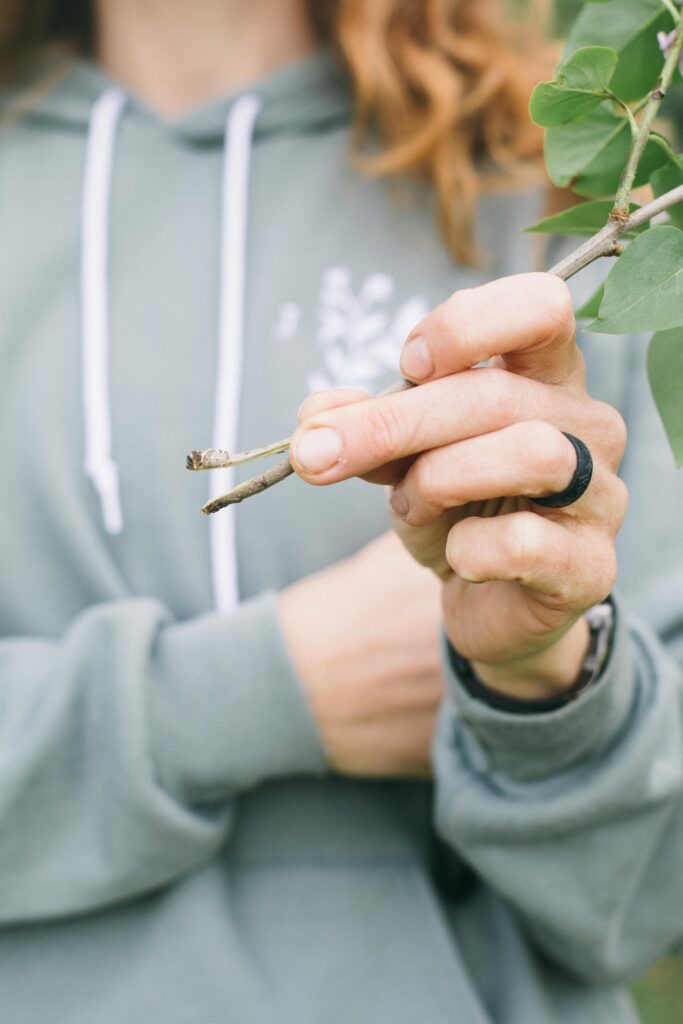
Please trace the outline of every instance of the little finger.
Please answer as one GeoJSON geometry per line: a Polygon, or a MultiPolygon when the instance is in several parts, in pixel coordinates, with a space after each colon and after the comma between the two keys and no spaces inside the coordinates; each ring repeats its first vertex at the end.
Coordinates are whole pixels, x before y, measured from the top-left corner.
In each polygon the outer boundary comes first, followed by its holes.
{"type": "Polygon", "coordinates": [[[453,571],[466,582],[481,583],[497,580],[514,582],[550,599],[554,606],[569,611],[582,611],[605,599],[612,589],[616,574],[616,558],[613,545],[604,533],[587,527],[573,529],[530,511],[522,511],[488,518],[468,517],[452,527],[447,538],[446,557],[453,571]]]}

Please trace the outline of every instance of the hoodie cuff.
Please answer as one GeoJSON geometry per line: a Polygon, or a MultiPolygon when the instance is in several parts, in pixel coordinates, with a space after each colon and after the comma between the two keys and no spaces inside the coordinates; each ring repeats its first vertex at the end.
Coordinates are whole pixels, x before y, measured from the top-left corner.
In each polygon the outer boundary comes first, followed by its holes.
{"type": "Polygon", "coordinates": [[[231,615],[212,613],[164,628],[159,636],[155,677],[151,692],[152,756],[158,777],[164,787],[194,802],[223,799],[268,779],[296,774],[323,774],[328,764],[303,686],[299,680],[281,634],[275,593],[269,592],[241,604],[231,615]]]}
{"type": "Polygon", "coordinates": [[[447,640],[443,634],[443,660],[449,700],[454,715],[456,732],[464,732],[465,745],[478,763],[477,770],[496,771],[521,780],[537,779],[563,771],[579,761],[593,757],[610,744],[622,729],[634,701],[636,680],[629,630],[618,598],[614,598],[614,632],[610,655],[600,677],[569,703],[556,710],[525,715],[497,709],[471,695],[455,667],[447,640]],[[472,750],[472,740],[478,752],[472,750]]]}

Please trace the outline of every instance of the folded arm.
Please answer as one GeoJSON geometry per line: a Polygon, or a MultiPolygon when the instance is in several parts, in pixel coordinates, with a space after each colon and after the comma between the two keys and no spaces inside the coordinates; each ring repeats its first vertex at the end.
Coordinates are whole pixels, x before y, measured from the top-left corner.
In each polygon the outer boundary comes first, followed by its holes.
{"type": "Polygon", "coordinates": [[[233,823],[231,797],[267,778],[325,770],[325,757],[310,712],[280,635],[274,595],[265,595],[243,605],[230,617],[211,613],[182,623],[175,622],[161,603],[147,598],[103,603],[82,613],[58,641],[32,637],[2,638],[0,646],[0,921],[32,920],[90,909],[161,886],[209,857],[225,839],[233,823]]]}

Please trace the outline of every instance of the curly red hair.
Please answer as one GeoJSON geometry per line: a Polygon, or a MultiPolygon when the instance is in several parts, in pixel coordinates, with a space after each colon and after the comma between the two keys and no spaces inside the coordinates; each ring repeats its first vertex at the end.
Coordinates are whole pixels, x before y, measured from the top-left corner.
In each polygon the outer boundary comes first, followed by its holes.
{"type": "MultiPolygon", "coordinates": [[[[473,262],[475,255],[473,226],[477,200],[483,189],[517,178],[535,164],[541,151],[541,136],[528,117],[528,99],[532,87],[552,67],[552,54],[540,28],[545,22],[547,0],[526,0],[535,15],[521,20],[508,14],[509,0],[308,0],[309,14],[321,38],[338,51],[349,74],[356,100],[354,160],[365,172],[377,175],[416,175],[434,185],[442,236],[453,254],[462,261],[473,262]],[[364,145],[370,138],[380,145],[364,145]]],[[[68,5],[55,0],[0,0],[0,69],[5,80],[16,76],[38,50],[56,43],[79,53],[91,49],[93,30],[91,0],[72,0],[68,5]]]]}

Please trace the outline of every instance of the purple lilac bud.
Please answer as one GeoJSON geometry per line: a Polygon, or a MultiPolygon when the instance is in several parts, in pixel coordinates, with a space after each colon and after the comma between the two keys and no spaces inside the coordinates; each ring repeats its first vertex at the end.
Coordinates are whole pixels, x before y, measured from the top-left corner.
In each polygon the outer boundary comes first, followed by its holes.
{"type": "MultiPolygon", "coordinates": [[[[672,30],[669,34],[661,31],[657,33],[657,41],[660,49],[665,58],[668,56],[674,42],[676,31],[672,30]]],[[[683,76],[683,54],[682,52],[679,62],[679,71],[683,76]]]]}

